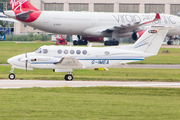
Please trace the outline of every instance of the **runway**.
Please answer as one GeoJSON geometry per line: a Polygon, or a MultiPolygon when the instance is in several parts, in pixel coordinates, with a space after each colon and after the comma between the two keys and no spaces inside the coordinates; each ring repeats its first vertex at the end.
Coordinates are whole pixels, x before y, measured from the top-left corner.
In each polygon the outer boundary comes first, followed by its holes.
{"type": "Polygon", "coordinates": [[[104,86],[121,87],[156,87],[173,88],[180,88],[180,82],[139,82],[133,81],[135,82],[113,81],[59,81],[41,80],[0,80],[0,89],[11,89],[28,88],[38,87],[42,88],[57,87],[99,87],[104,86]]]}

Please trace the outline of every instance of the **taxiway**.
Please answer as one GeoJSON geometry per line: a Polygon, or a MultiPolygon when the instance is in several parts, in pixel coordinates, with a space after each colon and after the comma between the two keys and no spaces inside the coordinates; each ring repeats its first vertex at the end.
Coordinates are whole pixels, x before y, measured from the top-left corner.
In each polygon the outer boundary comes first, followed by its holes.
{"type": "Polygon", "coordinates": [[[117,81],[59,81],[41,80],[0,80],[0,89],[7,89],[24,88],[29,88],[38,87],[42,88],[55,87],[98,87],[105,86],[122,87],[156,87],[173,88],[180,88],[180,82],[137,82],[133,81],[135,82],[117,81]]]}

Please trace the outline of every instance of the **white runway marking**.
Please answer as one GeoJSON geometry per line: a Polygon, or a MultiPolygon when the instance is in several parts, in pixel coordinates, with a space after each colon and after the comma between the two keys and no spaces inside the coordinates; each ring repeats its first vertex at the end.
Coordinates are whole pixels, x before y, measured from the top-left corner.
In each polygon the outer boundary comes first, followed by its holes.
{"type": "Polygon", "coordinates": [[[180,82],[128,82],[120,81],[122,82],[114,81],[57,81],[39,80],[5,80],[0,80],[0,88],[3,89],[26,88],[40,87],[40,88],[57,87],[95,87],[106,86],[123,87],[158,87],[175,88],[180,88],[180,82]]]}

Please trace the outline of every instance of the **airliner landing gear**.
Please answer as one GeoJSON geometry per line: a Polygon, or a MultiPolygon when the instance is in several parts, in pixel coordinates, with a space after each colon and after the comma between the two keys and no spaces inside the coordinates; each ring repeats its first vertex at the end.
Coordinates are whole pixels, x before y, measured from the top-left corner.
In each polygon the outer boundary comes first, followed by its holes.
{"type": "Polygon", "coordinates": [[[119,41],[115,40],[108,40],[110,41],[105,41],[104,44],[106,46],[114,46],[119,45],[119,41]]]}
{"type": "Polygon", "coordinates": [[[15,78],[15,74],[12,72],[14,72],[14,68],[12,68],[11,72],[10,70],[11,74],[10,72],[9,77],[10,80],[14,80],[15,78]]]}
{"type": "Polygon", "coordinates": [[[64,78],[66,81],[72,81],[73,79],[73,75],[71,74],[66,74],[64,78]]]}
{"type": "Polygon", "coordinates": [[[89,43],[85,40],[84,40],[82,36],[77,35],[78,40],[73,40],[73,45],[87,45],[89,43]]]}

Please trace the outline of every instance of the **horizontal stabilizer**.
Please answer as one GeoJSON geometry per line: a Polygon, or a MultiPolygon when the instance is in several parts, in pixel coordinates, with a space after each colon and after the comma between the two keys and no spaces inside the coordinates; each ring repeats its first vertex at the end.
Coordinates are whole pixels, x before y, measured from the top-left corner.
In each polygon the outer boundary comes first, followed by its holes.
{"type": "Polygon", "coordinates": [[[31,10],[27,12],[23,12],[16,15],[16,17],[17,17],[23,20],[26,20],[30,17],[28,16],[34,12],[34,10],[31,10]]]}

